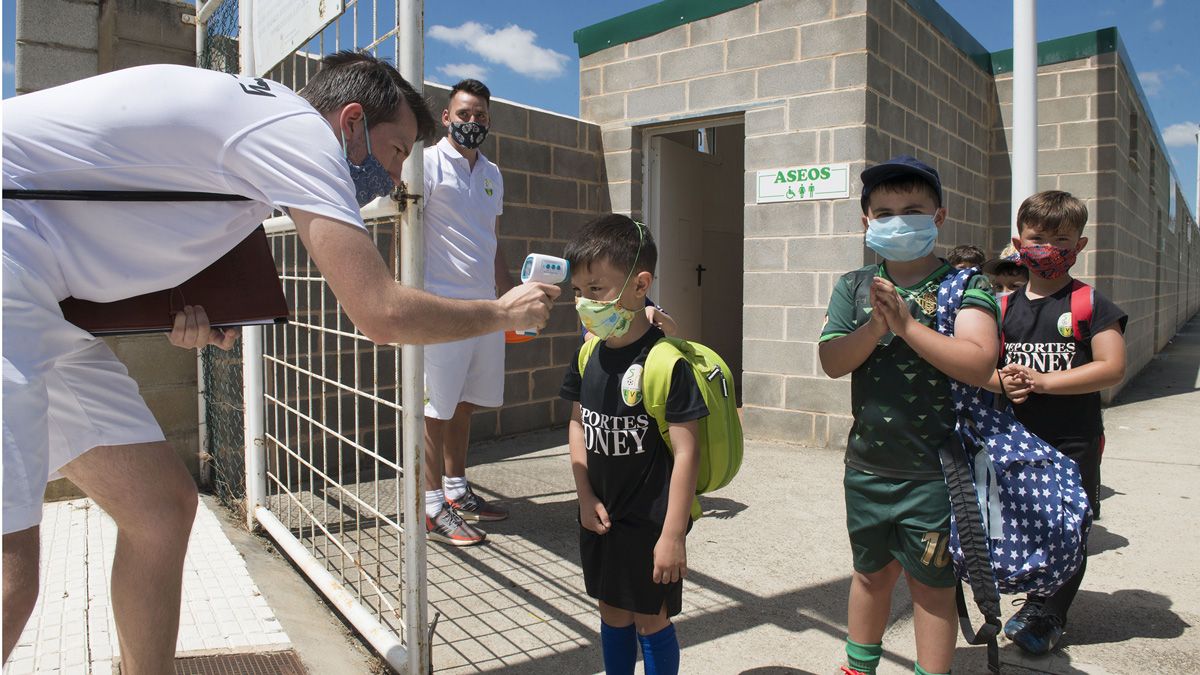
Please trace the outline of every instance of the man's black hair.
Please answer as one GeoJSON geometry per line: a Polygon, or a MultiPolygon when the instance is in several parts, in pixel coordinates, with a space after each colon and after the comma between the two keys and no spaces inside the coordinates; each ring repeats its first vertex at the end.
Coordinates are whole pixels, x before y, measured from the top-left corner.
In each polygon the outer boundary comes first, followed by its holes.
{"type": "Polygon", "coordinates": [[[448,101],[452,100],[457,93],[461,91],[483,99],[490,110],[490,104],[491,94],[489,88],[479,80],[468,78],[462,80],[453,86],[449,94],[448,101]]]}
{"type": "Polygon", "coordinates": [[[417,126],[417,139],[428,144],[434,141],[437,131],[434,119],[424,99],[400,74],[393,66],[384,60],[366,53],[344,50],[323,57],[321,69],[307,83],[299,93],[322,115],[340,109],[350,103],[356,102],[362,105],[369,124],[395,122],[399,118],[401,101],[406,102],[415,115],[417,126]]]}
{"type": "Polygon", "coordinates": [[[947,257],[948,262],[952,265],[957,265],[963,263],[968,263],[975,267],[982,266],[986,260],[984,252],[976,246],[967,244],[969,245],[959,245],[952,249],[947,257]]]}
{"type": "Polygon", "coordinates": [[[597,261],[606,260],[619,271],[627,272],[636,265],[635,273],[645,271],[654,273],[657,260],[657,249],[648,228],[624,215],[608,214],[596,218],[586,224],[566,245],[564,255],[573,270],[583,271],[597,261]]]}

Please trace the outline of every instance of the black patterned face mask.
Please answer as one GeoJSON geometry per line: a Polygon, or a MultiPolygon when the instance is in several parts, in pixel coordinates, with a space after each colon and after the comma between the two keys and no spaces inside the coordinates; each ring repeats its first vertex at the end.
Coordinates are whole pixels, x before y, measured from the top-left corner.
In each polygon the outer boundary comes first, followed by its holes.
{"type": "Polygon", "coordinates": [[[450,134],[453,140],[462,147],[469,149],[476,149],[482,144],[487,136],[489,129],[481,124],[474,122],[452,122],[450,126],[450,134]]]}

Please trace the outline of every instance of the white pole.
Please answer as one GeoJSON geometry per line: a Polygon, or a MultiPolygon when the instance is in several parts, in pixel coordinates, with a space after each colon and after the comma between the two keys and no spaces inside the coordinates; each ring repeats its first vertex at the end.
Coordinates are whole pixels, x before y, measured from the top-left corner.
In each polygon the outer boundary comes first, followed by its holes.
{"type": "Polygon", "coordinates": [[[242,362],[243,372],[244,434],[245,451],[247,527],[252,531],[256,529],[255,513],[257,508],[264,505],[266,489],[265,434],[265,410],[263,372],[263,330],[261,326],[245,326],[242,333],[243,356],[242,362]]]}
{"type": "MultiPolygon", "coordinates": [[[[403,489],[404,557],[406,572],[404,590],[406,643],[409,675],[429,673],[431,644],[427,632],[426,553],[424,495],[424,421],[423,346],[405,344],[402,348],[402,399],[403,489]]],[[[423,92],[424,70],[423,45],[423,0],[402,0],[398,17],[400,22],[397,60],[400,72],[419,92],[423,92]]],[[[413,288],[424,288],[423,199],[407,203],[402,219],[400,236],[401,284],[413,288]]],[[[403,168],[403,177],[410,191],[419,194],[423,188],[423,143],[416,143],[403,168]]]]}
{"type": "Polygon", "coordinates": [[[253,48],[253,35],[252,31],[253,19],[253,0],[240,0],[239,7],[239,30],[240,74],[252,76],[256,76],[253,48]]]}
{"type": "Polygon", "coordinates": [[[1013,0],[1013,109],[1011,201],[1011,226],[1012,236],[1017,236],[1016,214],[1022,201],[1037,191],[1037,55],[1036,0],[1013,0]]]}

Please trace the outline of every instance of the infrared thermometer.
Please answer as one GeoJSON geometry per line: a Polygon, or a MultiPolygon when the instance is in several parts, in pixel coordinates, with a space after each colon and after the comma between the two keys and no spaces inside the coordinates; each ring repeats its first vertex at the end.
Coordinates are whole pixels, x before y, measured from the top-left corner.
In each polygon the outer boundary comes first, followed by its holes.
{"type": "MultiPolygon", "coordinates": [[[[569,264],[567,260],[558,257],[542,254],[530,253],[525,260],[520,273],[521,283],[539,282],[554,285],[563,283],[569,276],[569,264]]],[[[516,331],[518,335],[530,337],[538,335],[536,330],[516,331]]]]}

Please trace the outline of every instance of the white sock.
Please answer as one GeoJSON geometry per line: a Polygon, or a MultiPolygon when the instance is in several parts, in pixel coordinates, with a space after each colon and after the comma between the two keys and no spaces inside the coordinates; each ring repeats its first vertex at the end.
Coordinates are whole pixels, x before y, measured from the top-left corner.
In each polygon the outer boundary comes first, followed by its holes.
{"type": "Polygon", "coordinates": [[[425,509],[428,517],[432,519],[440,513],[443,508],[445,499],[442,489],[430,490],[425,492],[425,509]]]}
{"type": "Polygon", "coordinates": [[[447,477],[442,480],[445,497],[452,500],[457,500],[463,497],[467,490],[467,481],[465,477],[447,477]]]}

